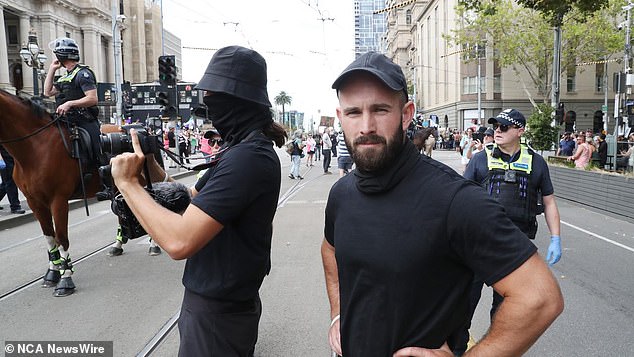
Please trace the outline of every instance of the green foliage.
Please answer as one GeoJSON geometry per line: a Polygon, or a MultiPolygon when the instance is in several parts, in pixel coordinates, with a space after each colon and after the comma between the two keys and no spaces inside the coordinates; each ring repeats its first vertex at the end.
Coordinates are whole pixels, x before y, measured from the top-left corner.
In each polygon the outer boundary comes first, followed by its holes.
{"type": "Polygon", "coordinates": [[[527,120],[527,129],[525,135],[530,146],[537,150],[551,150],[558,142],[558,128],[551,126],[553,108],[546,104],[538,104],[527,120]]]}
{"type": "MultiPolygon", "coordinates": [[[[545,100],[550,96],[552,74],[553,48],[553,30],[551,20],[548,16],[548,9],[558,9],[561,2],[568,10],[562,20],[561,74],[578,63],[601,60],[610,55],[621,52],[624,41],[624,32],[616,30],[617,19],[622,13],[621,7],[625,0],[547,0],[535,0],[532,8],[525,7],[512,0],[462,0],[456,8],[460,24],[459,28],[446,38],[460,48],[487,41],[487,57],[496,60],[501,67],[513,69],[520,79],[527,75],[532,83],[532,87],[525,83],[521,83],[526,92],[535,94],[539,88],[545,100]]],[[[528,5],[530,0],[518,1],[528,5]]],[[[583,66],[577,69],[583,71],[583,66]]]]}

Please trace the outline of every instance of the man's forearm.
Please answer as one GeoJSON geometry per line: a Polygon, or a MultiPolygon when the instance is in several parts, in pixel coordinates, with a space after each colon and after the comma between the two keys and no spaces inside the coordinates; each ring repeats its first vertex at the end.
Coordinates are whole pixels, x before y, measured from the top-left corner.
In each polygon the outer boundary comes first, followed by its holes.
{"type": "Polygon", "coordinates": [[[504,296],[504,300],[495,315],[489,331],[481,341],[464,355],[466,356],[520,356],[527,351],[552,323],[563,310],[563,298],[556,280],[546,265],[536,253],[516,271],[494,285],[497,291],[504,296]]]}
{"type": "Polygon", "coordinates": [[[338,270],[334,248],[324,239],[322,243],[321,251],[325,277],[326,287],[331,309],[331,319],[340,314],[339,282],[338,279],[338,270]]]}
{"type": "Polygon", "coordinates": [[[553,195],[543,197],[544,211],[544,216],[551,235],[552,236],[560,236],[560,216],[556,202],[553,195]]]}

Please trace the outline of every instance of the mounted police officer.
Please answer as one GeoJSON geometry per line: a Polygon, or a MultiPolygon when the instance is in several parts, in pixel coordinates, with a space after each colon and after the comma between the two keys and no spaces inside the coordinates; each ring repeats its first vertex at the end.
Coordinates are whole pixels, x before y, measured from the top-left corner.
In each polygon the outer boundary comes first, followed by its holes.
{"type": "MultiPolygon", "coordinates": [[[[487,145],[484,150],[474,155],[465,170],[464,177],[481,184],[488,195],[494,198],[504,207],[507,214],[514,224],[530,239],[535,239],[537,228],[536,216],[541,213],[537,202],[542,199],[545,219],[552,238],[548,249],[546,259],[550,265],[557,263],[561,257],[560,232],[560,218],[554,195],[554,191],[547,164],[543,158],[525,145],[521,145],[521,137],[525,131],[526,121],[522,113],[514,109],[505,109],[498,116],[487,121],[494,126],[494,145],[487,145]]],[[[464,353],[469,337],[467,325],[450,339],[449,343],[456,356],[464,353]]],[[[471,294],[471,312],[472,316],[480,298],[483,282],[482,278],[475,276],[471,294]]],[[[494,291],[493,302],[490,314],[491,319],[504,298],[494,291]]]]}
{"type": "Polygon", "coordinates": [[[80,64],[79,47],[73,39],[63,37],[52,41],[49,45],[56,58],[51,64],[44,85],[44,95],[49,96],[54,95],[57,107],[56,113],[71,123],[85,129],[90,134],[94,158],[98,160],[100,151],[99,143],[100,125],[98,120],[97,93],[96,79],[92,70],[87,66],[80,64]],[[66,73],[55,81],[54,77],[57,70],[62,67],[66,68],[66,73]]]}

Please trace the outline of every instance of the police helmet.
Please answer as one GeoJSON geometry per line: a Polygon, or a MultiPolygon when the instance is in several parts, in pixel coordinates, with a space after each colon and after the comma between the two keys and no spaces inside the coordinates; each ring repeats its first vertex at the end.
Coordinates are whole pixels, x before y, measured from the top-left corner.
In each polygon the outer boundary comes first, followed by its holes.
{"type": "Polygon", "coordinates": [[[48,45],[52,49],[58,60],[71,60],[78,61],[80,60],[79,53],[79,48],[75,40],[66,37],[62,37],[54,40],[48,45]]]}

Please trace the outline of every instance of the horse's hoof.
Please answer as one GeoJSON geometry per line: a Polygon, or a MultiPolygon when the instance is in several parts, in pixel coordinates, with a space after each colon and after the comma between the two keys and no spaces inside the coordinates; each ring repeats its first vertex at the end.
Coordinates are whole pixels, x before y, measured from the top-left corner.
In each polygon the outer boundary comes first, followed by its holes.
{"type": "Polygon", "coordinates": [[[43,281],[41,286],[47,288],[54,287],[59,283],[61,276],[59,271],[57,270],[48,269],[44,277],[43,276],[43,281]]]}
{"type": "Polygon", "coordinates": [[[149,249],[148,253],[150,256],[154,256],[159,255],[161,254],[161,250],[159,246],[151,246],[149,249]]]}
{"type": "Polygon", "coordinates": [[[68,278],[62,278],[58,284],[54,292],[53,296],[58,297],[63,297],[68,296],[74,293],[75,289],[75,287],[74,282],[73,282],[71,277],[66,277],[68,278]]]}
{"type": "Polygon", "coordinates": [[[112,257],[113,256],[118,256],[122,255],[123,251],[123,249],[118,247],[111,247],[108,252],[107,255],[112,257]]]}

